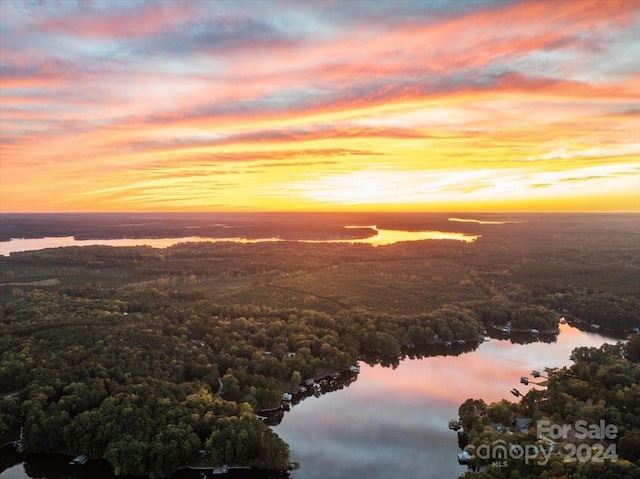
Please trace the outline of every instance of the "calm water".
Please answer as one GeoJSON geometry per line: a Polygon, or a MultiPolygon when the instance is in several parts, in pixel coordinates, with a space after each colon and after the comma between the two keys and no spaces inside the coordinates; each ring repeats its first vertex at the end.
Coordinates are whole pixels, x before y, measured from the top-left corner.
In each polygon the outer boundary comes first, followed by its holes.
{"type": "Polygon", "coordinates": [[[389,477],[401,477],[405,479],[440,479],[455,478],[467,469],[457,464],[456,456],[459,451],[456,434],[448,429],[448,419],[457,417],[458,406],[468,398],[481,398],[488,402],[504,399],[514,399],[509,390],[515,387],[524,393],[529,387],[520,385],[520,377],[545,367],[559,367],[570,364],[569,357],[573,348],[580,346],[599,346],[606,342],[616,342],[597,334],[584,332],[567,325],[560,325],[560,335],[555,343],[536,342],[524,345],[493,339],[480,345],[479,349],[456,356],[441,356],[403,360],[396,369],[361,364],[359,378],[346,389],[317,398],[312,397],[295,406],[274,429],[291,447],[292,459],[303,466],[292,474],[293,479],[349,478],[385,479],[389,477]]]}
{"type": "MultiPolygon", "coordinates": [[[[355,479],[364,477],[371,479],[398,477],[405,479],[454,479],[466,469],[457,464],[456,455],[459,451],[456,434],[448,429],[448,419],[456,417],[459,405],[470,397],[481,398],[488,402],[513,397],[509,392],[514,386],[524,393],[528,388],[519,384],[521,376],[530,374],[531,370],[568,365],[572,349],[579,346],[599,346],[605,342],[616,342],[599,334],[584,332],[567,325],[560,325],[560,334],[554,343],[539,342],[522,345],[494,339],[480,345],[478,349],[455,356],[435,356],[418,359],[405,359],[395,368],[360,363],[361,370],[356,381],[345,388],[316,398],[312,396],[295,405],[274,430],[291,446],[292,460],[300,462],[301,468],[291,473],[292,479],[355,479]]],[[[19,464],[0,473],[0,479],[23,479],[30,478],[19,464]]],[[[75,476],[47,475],[43,479],[75,476]]]]}
{"type": "MultiPolygon", "coordinates": [[[[71,246],[105,245],[114,246],[137,246],[146,245],[159,248],[163,248],[183,242],[213,241],[211,242],[230,241],[248,243],[252,243],[264,241],[282,241],[278,238],[249,239],[240,237],[220,238],[206,238],[196,237],[135,239],[77,240],[72,236],[66,237],[50,237],[30,239],[19,238],[6,242],[0,242],[0,255],[8,255],[14,252],[38,250],[48,248],[71,246]]],[[[305,242],[335,243],[339,242],[350,243],[366,243],[374,245],[385,245],[403,241],[412,241],[430,239],[445,239],[469,242],[475,240],[477,236],[451,232],[429,231],[410,231],[378,229],[374,226],[367,226],[376,230],[378,234],[368,238],[343,240],[320,240],[316,241],[306,240],[305,242]]]]}

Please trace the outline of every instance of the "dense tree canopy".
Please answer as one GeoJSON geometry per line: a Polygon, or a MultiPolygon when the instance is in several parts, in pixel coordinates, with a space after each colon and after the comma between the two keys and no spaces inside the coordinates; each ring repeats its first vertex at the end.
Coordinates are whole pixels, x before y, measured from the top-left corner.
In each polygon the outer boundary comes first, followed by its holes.
{"type": "MultiPolygon", "coordinates": [[[[69,451],[107,459],[117,473],[164,477],[205,451],[208,461],[282,470],[288,463],[288,446],[255,416],[259,411],[279,406],[283,393],[294,391],[306,379],[346,369],[364,355],[391,363],[421,348],[437,347],[442,354],[445,344],[461,341],[471,349],[486,330],[500,331],[505,325],[535,341],[530,329],[553,333],[562,314],[605,328],[627,330],[640,324],[640,292],[632,286],[640,281],[640,245],[615,222],[596,238],[559,228],[543,231],[536,226],[502,225],[472,244],[447,241],[426,241],[377,247],[361,244],[260,243],[256,244],[217,243],[181,244],[166,249],[93,247],[52,249],[0,257],[0,443],[16,437],[22,426],[28,451],[69,451]]],[[[631,363],[638,363],[640,347],[634,340],[613,361],[600,361],[611,352],[575,351],[579,359],[557,391],[546,400],[556,402],[564,417],[588,411],[625,422],[638,395],[638,377],[631,363]],[[590,410],[579,405],[591,398],[590,410]],[[601,389],[591,388],[594,377],[601,389]]],[[[510,421],[515,412],[504,404],[487,406],[476,402],[471,409],[483,409],[494,421],[510,421]]],[[[632,460],[638,435],[626,430],[618,446],[632,460]]],[[[464,415],[465,427],[483,429],[482,420],[464,415]]]]}

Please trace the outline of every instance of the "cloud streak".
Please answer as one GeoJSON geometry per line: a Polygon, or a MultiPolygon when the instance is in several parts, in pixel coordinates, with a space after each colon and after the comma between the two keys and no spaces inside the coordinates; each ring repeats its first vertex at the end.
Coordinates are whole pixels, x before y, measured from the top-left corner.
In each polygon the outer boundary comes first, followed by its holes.
{"type": "Polygon", "coordinates": [[[302,2],[196,2],[139,0],[131,2],[0,3],[0,211],[167,209],[223,209],[441,209],[554,209],[544,195],[561,195],[556,209],[591,209],[597,203],[610,210],[640,210],[640,186],[636,171],[627,167],[639,154],[640,11],[632,2],[578,0],[570,2],[523,1],[399,2],[374,1],[302,2]],[[580,185],[590,184],[589,198],[580,185]]]}

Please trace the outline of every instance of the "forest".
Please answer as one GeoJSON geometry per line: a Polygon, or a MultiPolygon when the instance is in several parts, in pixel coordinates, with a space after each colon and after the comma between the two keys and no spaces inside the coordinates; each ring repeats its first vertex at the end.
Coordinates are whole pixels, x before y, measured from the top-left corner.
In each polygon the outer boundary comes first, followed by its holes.
{"type": "MultiPolygon", "coordinates": [[[[506,324],[514,334],[554,335],[560,316],[571,315],[587,328],[594,326],[624,335],[640,325],[640,230],[636,216],[533,217],[509,224],[465,225],[466,231],[481,232],[480,238],[472,243],[442,240],[415,241],[375,247],[363,244],[286,241],[245,244],[229,242],[182,243],[162,250],[149,247],[70,247],[18,253],[0,259],[0,445],[22,434],[27,452],[59,451],[107,459],[115,473],[165,477],[194,460],[272,470],[289,468],[288,446],[260,418],[258,412],[279,406],[285,393],[295,392],[304,380],[346,370],[362,357],[391,364],[426,347],[445,352],[447,345],[457,341],[473,347],[486,334],[500,334],[506,324]]],[[[405,222],[394,227],[413,227],[405,222]]]]}
{"type": "Polygon", "coordinates": [[[480,451],[479,455],[469,454],[473,458],[466,462],[473,471],[466,474],[465,478],[488,479],[589,478],[638,479],[640,475],[640,333],[636,333],[628,342],[594,348],[580,347],[573,351],[573,366],[550,371],[541,388],[532,389],[517,402],[503,401],[487,404],[481,399],[468,399],[459,409],[460,421],[465,432],[459,435],[461,444],[468,451],[480,451]],[[482,445],[498,445],[523,448],[532,447],[547,448],[547,452],[528,461],[516,454],[508,454],[499,460],[483,452],[482,445]],[[525,418],[530,421],[524,428],[516,428],[517,418],[525,418]],[[551,424],[566,428],[566,435],[559,428],[551,430],[551,424]]]}

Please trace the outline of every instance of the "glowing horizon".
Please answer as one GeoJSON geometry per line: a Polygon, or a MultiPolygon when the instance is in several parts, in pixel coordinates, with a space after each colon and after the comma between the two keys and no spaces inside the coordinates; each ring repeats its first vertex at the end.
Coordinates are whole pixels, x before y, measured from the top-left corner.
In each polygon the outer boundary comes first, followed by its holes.
{"type": "Polygon", "coordinates": [[[91,2],[33,5],[18,1],[0,2],[0,212],[320,211],[531,212],[640,212],[640,7],[629,1],[458,1],[216,2],[135,0],[128,2],[91,2]]]}

